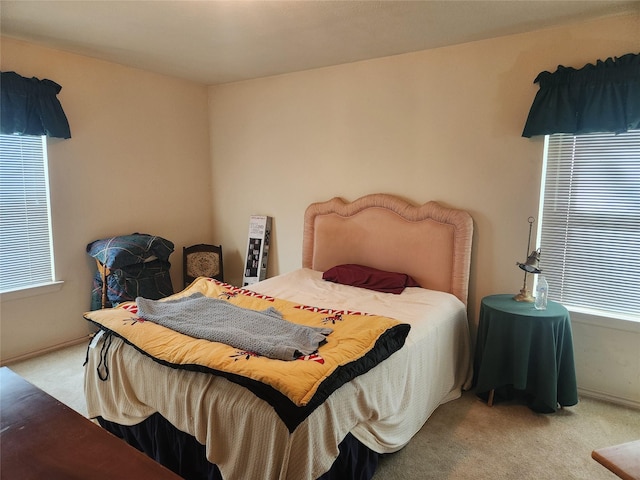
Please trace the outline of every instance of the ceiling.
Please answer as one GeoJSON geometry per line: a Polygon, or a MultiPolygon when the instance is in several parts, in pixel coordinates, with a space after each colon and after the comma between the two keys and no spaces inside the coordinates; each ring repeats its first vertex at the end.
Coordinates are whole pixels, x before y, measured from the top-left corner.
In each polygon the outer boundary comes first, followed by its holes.
{"type": "Polygon", "coordinates": [[[535,30],[597,17],[640,11],[640,1],[556,0],[464,1],[460,0],[374,1],[341,0],[327,1],[305,0],[287,1],[265,0],[123,0],[0,0],[0,33],[5,36],[163,74],[174,76],[209,85],[225,83],[405,53],[535,30]]]}

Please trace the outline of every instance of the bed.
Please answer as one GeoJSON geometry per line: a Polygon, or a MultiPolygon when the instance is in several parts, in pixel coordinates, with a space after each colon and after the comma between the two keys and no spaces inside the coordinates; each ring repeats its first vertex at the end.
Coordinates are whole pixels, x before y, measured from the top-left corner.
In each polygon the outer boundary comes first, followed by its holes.
{"type": "MultiPolygon", "coordinates": [[[[379,455],[399,451],[423,426],[438,405],[460,397],[461,391],[470,387],[472,371],[469,330],[466,311],[473,224],[469,213],[430,202],[417,206],[390,194],[371,194],[349,203],[339,198],[310,205],[305,211],[302,268],[240,289],[209,279],[199,279],[187,289],[165,300],[185,298],[193,289],[214,288],[216,297],[254,297],[292,303],[296,308],[323,312],[336,323],[336,312],[355,318],[359,315],[389,319],[406,328],[402,342],[382,359],[352,374],[313,404],[311,408],[299,407],[293,421],[284,417],[268,392],[252,389],[253,384],[202,366],[186,368],[148,354],[133,340],[116,334],[103,325],[128,308],[135,324],[136,304],[124,304],[114,309],[86,313],[84,317],[101,328],[88,347],[85,374],[85,392],[89,417],[186,478],[294,480],[309,479],[367,479],[373,476],[379,455]],[[323,273],[344,264],[362,265],[388,272],[402,272],[420,284],[394,294],[323,280],[323,273]]],[[[173,350],[173,345],[163,344],[163,350],[173,350]]],[[[323,356],[324,344],[316,352],[323,356]]]]}

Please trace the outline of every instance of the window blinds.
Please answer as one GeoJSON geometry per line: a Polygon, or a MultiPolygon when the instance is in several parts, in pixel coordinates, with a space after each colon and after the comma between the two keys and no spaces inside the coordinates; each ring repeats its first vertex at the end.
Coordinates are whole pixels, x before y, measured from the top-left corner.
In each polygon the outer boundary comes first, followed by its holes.
{"type": "Polygon", "coordinates": [[[640,129],[621,134],[598,134],[578,135],[556,134],[546,137],[539,233],[543,273],[549,284],[549,297],[568,306],[592,310],[605,316],[628,315],[640,319],[640,129]]]}
{"type": "Polygon", "coordinates": [[[33,136],[0,135],[0,293],[52,282],[54,278],[52,252],[46,149],[46,136],[33,136]]]}

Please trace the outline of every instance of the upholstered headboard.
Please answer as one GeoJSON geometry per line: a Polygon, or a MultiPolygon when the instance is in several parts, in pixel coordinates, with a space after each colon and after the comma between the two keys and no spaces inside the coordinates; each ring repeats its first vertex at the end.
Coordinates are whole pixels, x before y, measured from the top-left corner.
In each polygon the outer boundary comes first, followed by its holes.
{"type": "Polygon", "coordinates": [[[336,265],[350,263],[360,264],[384,270],[409,274],[424,288],[452,293],[466,305],[467,301],[473,227],[472,218],[466,211],[444,207],[433,201],[420,206],[415,206],[396,196],[385,194],[371,194],[348,203],[337,197],[325,202],[310,204],[305,213],[303,247],[303,267],[324,271],[336,265]]]}

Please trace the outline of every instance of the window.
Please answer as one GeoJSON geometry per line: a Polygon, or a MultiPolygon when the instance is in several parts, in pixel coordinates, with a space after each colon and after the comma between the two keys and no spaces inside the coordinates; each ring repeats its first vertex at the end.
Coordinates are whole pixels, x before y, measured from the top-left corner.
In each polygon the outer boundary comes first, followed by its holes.
{"type": "Polygon", "coordinates": [[[628,318],[640,320],[640,129],[621,134],[593,134],[583,135],[555,134],[546,137],[540,210],[539,234],[543,272],[549,284],[549,297],[575,310],[602,316],[628,318]]]}
{"type": "Polygon", "coordinates": [[[49,201],[48,174],[46,148],[46,136],[37,136],[0,135],[0,293],[27,288],[54,282],[54,270],[49,201]]]}

